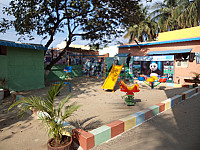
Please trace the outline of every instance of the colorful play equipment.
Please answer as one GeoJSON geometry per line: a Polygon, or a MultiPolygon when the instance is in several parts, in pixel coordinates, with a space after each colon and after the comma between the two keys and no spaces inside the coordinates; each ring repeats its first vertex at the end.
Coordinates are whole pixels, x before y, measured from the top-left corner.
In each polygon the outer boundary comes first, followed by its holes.
{"type": "MultiPolygon", "coordinates": [[[[66,74],[67,81],[68,81],[68,80],[70,77],[71,71],[72,73],[72,66],[68,66],[64,68],[64,71],[66,74]]],[[[72,83],[68,82],[64,82],[64,84],[68,84],[69,86],[69,92],[71,92],[71,84],[72,83]]]]}
{"type": "Polygon", "coordinates": [[[120,92],[121,91],[126,93],[126,95],[122,96],[122,100],[125,96],[125,101],[128,106],[133,106],[135,102],[134,101],[134,92],[139,92],[140,90],[139,89],[139,85],[137,84],[133,84],[132,86],[128,86],[122,81],[120,81],[119,84],[120,88],[120,92]]]}
{"type": "Polygon", "coordinates": [[[72,66],[68,66],[64,68],[64,72],[66,73],[65,78],[68,78],[66,79],[70,78],[70,74],[72,71],[72,66]]]}
{"type": "MultiPolygon", "coordinates": [[[[70,74],[72,71],[72,67],[70,66],[68,66],[64,68],[65,75],[63,79],[63,80],[67,79],[67,82],[64,82],[64,84],[68,84],[69,86],[69,92],[71,92],[71,84],[72,83],[68,82],[69,76],[70,78],[70,74]]],[[[55,82],[55,84],[60,84],[60,82],[55,82]]]]}
{"type": "Polygon", "coordinates": [[[102,87],[101,87],[104,91],[105,89],[109,90],[112,90],[114,93],[114,87],[118,78],[118,77],[121,72],[123,65],[124,64],[120,65],[117,65],[113,64],[112,68],[102,87]]]}
{"type": "Polygon", "coordinates": [[[143,82],[147,85],[151,87],[151,89],[153,89],[157,86],[162,82],[163,82],[163,83],[167,81],[168,78],[164,76],[163,76],[158,79],[158,77],[156,76],[152,76],[150,77],[146,77],[146,81],[143,80],[143,82]]]}
{"type": "Polygon", "coordinates": [[[146,76],[144,75],[140,75],[138,78],[139,81],[145,81],[146,80],[146,76]]]}

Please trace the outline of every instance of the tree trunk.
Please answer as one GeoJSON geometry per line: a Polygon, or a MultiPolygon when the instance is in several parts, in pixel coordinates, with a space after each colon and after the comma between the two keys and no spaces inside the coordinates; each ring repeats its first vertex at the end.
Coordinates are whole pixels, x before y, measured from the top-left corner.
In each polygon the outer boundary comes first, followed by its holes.
{"type": "Polygon", "coordinates": [[[45,71],[47,71],[47,72],[51,70],[51,69],[62,57],[65,53],[69,47],[69,46],[71,43],[71,39],[69,39],[66,46],[63,50],[59,55],[59,56],[52,60],[49,65],[46,66],[45,71]]]}

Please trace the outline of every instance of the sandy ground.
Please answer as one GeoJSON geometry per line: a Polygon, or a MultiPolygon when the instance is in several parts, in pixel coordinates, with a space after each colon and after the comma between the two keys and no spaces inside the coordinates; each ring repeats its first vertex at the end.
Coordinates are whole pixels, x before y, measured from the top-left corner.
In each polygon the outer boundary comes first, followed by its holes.
{"type": "Polygon", "coordinates": [[[200,116],[199,118],[200,111],[200,93],[199,95],[194,96],[179,104],[159,115],[137,127],[126,132],[120,136],[107,142],[95,147],[91,150],[150,150],[200,150],[200,116]]]}
{"type": "MultiPolygon", "coordinates": [[[[126,105],[121,97],[126,93],[121,92],[117,83],[115,88],[115,92],[105,91],[101,90],[101,86],[104,80],[100,79],[91,78],[83,77],[71,79],[70,81],[72,86],[72,96],[69,103],[76,102],[82,107],[69,118],[68,122],[78,127],[88,131],[96,128],[100,126],[122,118],[126,116],[158,103],[168,98],[188,90],[188,88],[177,88],[167,87],[164,85],[159,85],[153,90],[149,87],[145,85],[140,84],[140,92],[135,93],[135,99],[136,103],[135,106],[126,106],[126,105]]],[[[23,118],[17,117],[17,113],[18,109],[16,108],[11,112],[7,112],[8,107],[12,104],[12,97],[8,97],[1,101],[0,110],[0,149],[5,150],[37,150],[35,149],[41,150],[46,149],[46,143],[48,139],[47,133],[44,127],[41,125],[39,120],[34,119],[33,115],[27,115],[23,118]]],[[[21,95],[27,96],[34,95],[41,96],[45,96],[50,86],[47,84],[46,88],[35,90],[20,92],[21,95]]],[[[69,89],[68,85],[65,85],[62,90],[60,94],[56,98],[56,106],[60,100],[66,97],[69,93],[69,89]]]]}

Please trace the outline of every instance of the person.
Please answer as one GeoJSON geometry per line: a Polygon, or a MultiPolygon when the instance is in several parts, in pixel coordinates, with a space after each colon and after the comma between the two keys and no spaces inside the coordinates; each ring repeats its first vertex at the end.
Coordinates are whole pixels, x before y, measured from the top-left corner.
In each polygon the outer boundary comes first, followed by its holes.
{"type": "Polygon", "coordinates": [[[131,58],[130,54],[129,54],[126,60],[126,63],[129,69],[129,63],[131,58]]]}

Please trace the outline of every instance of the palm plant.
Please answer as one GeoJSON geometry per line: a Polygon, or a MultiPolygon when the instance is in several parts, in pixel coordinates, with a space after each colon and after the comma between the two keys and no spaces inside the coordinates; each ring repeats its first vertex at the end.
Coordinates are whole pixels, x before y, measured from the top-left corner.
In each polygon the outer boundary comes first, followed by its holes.
{"type": "Polygon", "coordinates": [[[158,24],[154,21],[151,20],[149,16],[147,16],[149,7],[147,6],[143,8],[142,9],[143,15],[145,16],[144,21],[143,19],[140,23],[136,24],[135,24],[131,26],[127,29],[127,33],[125,34],[124,38],[129,38],[129,43],[133,41],[136,37],[140,42],[149,41],[155,40],[156,35],[158,31],[158,24]]]}
{"type": "Polygon", "coordinates": [[[180,29],[188,27],[193,27],[199,25],[200,15],[200,0],[195,0],[192,2],[191,2],[188,0],[165,0],[162,2],[157,2],[152,8],[153,10],[150,15],[152,18],[152,20],[157,21],[161,32],[166,31],[170,31],[178,29],[180,29]]]}
{"type": "Polygon", "coordinates": [[[18,105],[21,104],[20,110],[19,112],[20,114],[24,114],[27,110],[31,110],[33,109],[41,112],[41,115],[38,116],[46,126],[48,130],[49,136],[52,135],[55,140],[56,143],[60,144],[62,141],[62,133],[67,130],[69,129],[63,126],[66,124],[65,120],[72,115],[73,112],[77,110],[80,106],[81,105],[77,105],[75,102],[70,105],[64,107],[64,106],[68,101],[70,97],[70,95],[68,95],[65,99],[60,102],[58,108],[56,109],[54,105],[55,99],[55,98],[61,90],[64,83],[63,82],[59,84],[56,84],[53,86],[51,88],[48,92],[46,98],[39,97],[37,96],[33,96],[25,98],[22,100],[17,101],[10,106],[8,110],[11,110],[13,107],[18,105]]]}
{"type": "Polygon", "coordinates": [[[192,78],[194,79],[192,80],[196,81],[199,81],[200,75],[200,74],[195,72],[190,72],[192,73],[196,76],[192,78]]]}
{"type": "Polygon", "coordinates": [[[188,1],[190,0],[185,0],[185,2],[183,3],[185,6],[182,10],[181,14],[177,17],[178,26],[181,28],[192,27],[197,26],[199,25],[200,17],[200,2],[199,0],[195,0],[192,2],[188,1]]]}
{"type": "Polygon", "coordinates": [[[174,9],[179,5],[180,5],[180,1],[174,0],[165,0],[162,2],[156,2],[153,6],[152,8],[153,10],[150,15],[152,18],[152,20],[157,21],[161,32],[171,30],[173,30],[177,28],[177,23],[175,17],[178,15],[176,14],[180,11],[178,9],[174,9]],[[169,28],[170,26],[171,28],[171,29],[169,28]]]}

